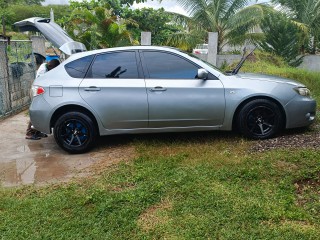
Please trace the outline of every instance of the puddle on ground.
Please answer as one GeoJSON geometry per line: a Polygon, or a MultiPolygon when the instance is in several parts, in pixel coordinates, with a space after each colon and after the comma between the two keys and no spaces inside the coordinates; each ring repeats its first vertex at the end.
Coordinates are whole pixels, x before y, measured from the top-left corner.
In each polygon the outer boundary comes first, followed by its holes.
{"type": "Polygon", "coordinates": [[[52,135],[42,139],[34,141],[25,139],[25,131],[29,120],[26,113],[22,112],[0,122],[0,130],[1,134],[0,143],[0,186],[11,187],[29,184],[43,185],[49,183],[62,182],[67,181],[75,177],[86,176],[94,173],[98,173],[105,168],[124,160],[132,158],[135,149],[126,144],[122,137],[103,138],[98,142],[98,146],[88,153],[76,155],[67,153],[58,147],[52,135]]]}
{"type": "Polygon", "coordinates": [[[126,160],[132,157],[134,151],[132,147],[128,146],[101,146],[88,153],[76,155],[66,153],[57,146],[52,136],[49,136],[48,138],[37,141],[32,141],[23,140],[22,142],[27,143],[15,147],[11,146],[4,150],[4,154],[0,156],[0,175],[1,185],[4,187],[11,187],[30,184],[42,185],[50,183],[61,182],[67,181],[74,177],[81,176],[86,176],[110,166],[124,160],[126,160]]]}
{"type": "Polygon", "coordinates": [[[56,149],[52,151],[53,145],[49,149],[44,147],[41,149],[38,145],[40,143],[33,143],[29,144],[23,145],[17,147],[11,156],[0,156],[0,175],[1,185],[5,187],[9,187],[30,184],[41,184],[66,181],[75,176],[80,174],[83,169],[91,165],[94,161],[90,154],[76,155],[71,155],[56,149]]]}

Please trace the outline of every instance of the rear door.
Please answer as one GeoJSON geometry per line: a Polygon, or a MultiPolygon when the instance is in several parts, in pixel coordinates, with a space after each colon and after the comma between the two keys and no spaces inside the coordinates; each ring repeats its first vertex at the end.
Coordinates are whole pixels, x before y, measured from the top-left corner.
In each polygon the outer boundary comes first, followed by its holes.
{"type": "Polygon", "coordinates": [[[147,96],[145,86],[145,82],[142,76],[140,61],[135,51],[119,51],[100,54],[96,56],[86,76],[81,83],[79,90],[82,97],[95,111],[106,129],[127,129],[146,128],[148,124],[148,111],[147,96]]]}
{"type": "Polygon", "coordinates": [[[140,52],[143,62],[143,69],[146,76],[146,85],[148,97],[149,109],[149,127],[154,128],[165,128],[169,127],[178,128],[176,127],[218,126],[222,125],[224,119],[225,103],[224,89],[220,80],[210,73],[208,81],[196,78],[198,70],[200,67],[188,59],[173,53],[165,51],[144,50],[140,52]]]}

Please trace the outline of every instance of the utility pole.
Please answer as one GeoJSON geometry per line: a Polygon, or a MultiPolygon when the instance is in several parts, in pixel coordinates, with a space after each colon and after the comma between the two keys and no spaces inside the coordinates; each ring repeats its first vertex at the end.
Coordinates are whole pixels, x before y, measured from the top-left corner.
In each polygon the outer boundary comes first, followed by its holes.
{"type": "Polygon", "coordinates": [[[218,46],[218,33],[216,32],[209,32],[208,35],[208,49],[207,62],[211,63],[212,65],[217,66],[217,62],[218,46]]]}
{"type": "Polygon", "coordinates": [[[54,12],[52,8],[51,7],[50,14],[50,18],[51,22],[54,22],[54,12]]]}

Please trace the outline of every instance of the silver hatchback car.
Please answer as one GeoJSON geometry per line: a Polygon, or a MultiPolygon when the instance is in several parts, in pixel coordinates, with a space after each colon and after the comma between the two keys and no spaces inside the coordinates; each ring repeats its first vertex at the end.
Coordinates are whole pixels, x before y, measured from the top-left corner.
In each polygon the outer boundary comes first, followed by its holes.
{"type": "Polygon", "coordinates": [[[73,55],[57,67],[36,79],[33,85],[33,99],[30,109],[31,120],[36,129],[46,133],[53,132],[56,142],[65,150],[72,153],[80,153],[89,150],[94,144],[99,135],[121,134],[215,130],[239,130],[244,136],[255,139],[265,139],[275,136],[281,129],[302,127],[307,126],[315,120],[316,102],[310,96],[309,90],[301,83],[291,80],[267,75],[245,74],[226,75],[208,64],[176,49],[152,46],[133,46],[99,50],[77,53],[73,55]]]}
{"type": "Polygon", "coordinates": [[[57,143],[68,152],[79,153],[86,151],[92,147],[98,135],[106,135],[126,133],[215,130],[239,130],[244,136],[255,139],[263,139],[272,137],[282,129],[307,126],[315,120],[316,103],[310,96],[309,90],[303,85],[295,81],[266,75],[238,74],[241,64],[230,74],[224,74],[208,64],[175,49],[161,47],[137,46],[85,52],[86,48],[82,43],[76,42],[58,25],[49,19],[34,17],[13,24],[22,31],[39,31],[59,49],[71,57],[61,65],[35,80],[33,87],[34,98],[30,108],[30,114],[33,125],[38,129],[47,133],[53,132],[57,143]]]}

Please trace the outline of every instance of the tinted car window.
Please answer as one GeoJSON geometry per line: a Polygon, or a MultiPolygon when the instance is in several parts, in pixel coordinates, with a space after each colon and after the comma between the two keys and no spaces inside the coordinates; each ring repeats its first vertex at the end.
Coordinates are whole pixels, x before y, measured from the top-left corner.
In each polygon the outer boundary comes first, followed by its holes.
{"type": "Polygon", "coordinates": [[[115,52],[113,53],[109,53],[97,55],[92,65],[89,74],[86,76],[89,78],[138,78],[138,72],[135,54],[135,52],[115,52]]]}
{"type": "Polygon", "coordinates": [[[69,63],[65,65],[65,68],[67,72],[71,77],[76,78],[84,78],[88,68],[94,56],[95,55],[90,55],[76,60],[69,63]]]}
{"type": "Polygon", "coordinates": [[[178,56],[169,53],[163,52],[159,52],[147,51],[143,53],[144,57],[146,63],[150,78],[167,79],[195,79],[198,71],[199,67],[184,59],[178,56]]]}

